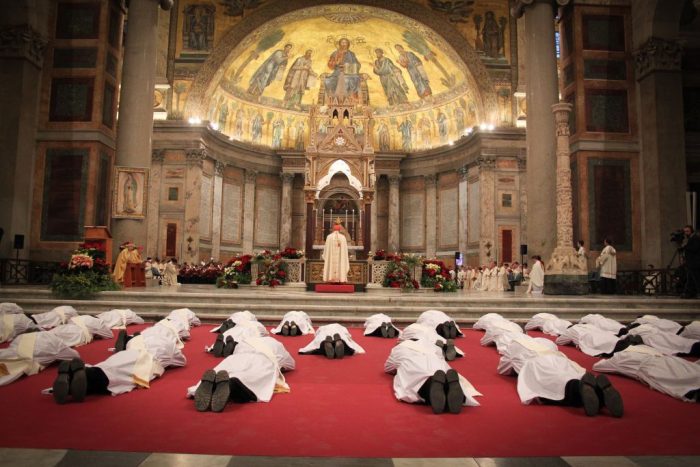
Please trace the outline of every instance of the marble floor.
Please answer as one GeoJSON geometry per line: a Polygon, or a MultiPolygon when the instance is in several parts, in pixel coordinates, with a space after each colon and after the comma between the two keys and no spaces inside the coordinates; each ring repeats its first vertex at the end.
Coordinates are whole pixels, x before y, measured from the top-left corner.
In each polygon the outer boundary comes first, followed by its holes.
{"type": "Polygon", "coordinates": [[[298,457],[256,457],[129,452],[100,451],[58,450],[0,448],[0,466],[64,467],[91,467],[97,465],[101,467],[159,467],[163,466],[192,467],[222,467],[226,466],[265,467],[270,466],[307,467],[480,467],[509,467],[513,466],[540,467],[580,467],[584,466],[601,467],[695,467],[700,465],[700,457],[694,456],[593,457],[531,457],[509,458],[447,458],[443,459],[397,458],[324,458],[298,457]]]}

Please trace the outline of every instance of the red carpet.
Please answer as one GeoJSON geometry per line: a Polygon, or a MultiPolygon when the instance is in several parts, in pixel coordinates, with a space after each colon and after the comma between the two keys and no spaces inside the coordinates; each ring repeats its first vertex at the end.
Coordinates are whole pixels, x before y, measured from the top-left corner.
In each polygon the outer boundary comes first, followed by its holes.
{"type": "MultiPolygon", "coordinates": [[[[397,402],[392,394],[392,377],[381,371],[394,340],[362,337],[360,328],[352,331],[368,354],[330,361],[320,356],[301,356],[296,353],[311,337],[279,337],[297,360],[297,369],[286,376],[293,392],[275,396],[269,404],[229,405],[222,414],[196,412],[192,401],[185,398],[185,388],[197,381],[205,369],[215,366],[219,359],[203,352],[203,346],[215,340],[207,325],[193,330],[192,340],[184,347],[189,362],[185,368],[167,370],[162,378],[155,380],[149,390],[137,390],[123,396],[89,396],[85,403],[59,406],[38,391],[51,385],[56,373],[55,365],[40,374],[0,388],[1,414],[0,447],[172,452],[243,455],[387,457],[467,457],[638,455],[700,455],[696,434],[700,412],[700,405],[685,403],[646,388],[639,383],[619,376],[609,377],[624,396],[626,416],[617,420],[603,414],[588,419],[580,409],[520,404],[516,391],[516,378],[499,376],[496,372],[498,356],[494,347],[483,348],[477,343],[482,333],[470,330],[457,342],[467,355],[452,365],[469,379],[484,396],[479,398],[482,407],[467,408],[459,415],[433,415],[429,407],[397,402]]],[[[88,363],[96,363],[106,358],[113,341],[98,341],[78,349],[88,363]]],[[[589,370],[594,360],[570,347],[561,349],[589,370]]],[[[132,326],[131,332],[146,326],[132,326]]]]}
{"type": "Polygon", "coordinates": [[[316,293],[354,293],[354,286],[347,284],[316,284],[314,288],[316,293]]]}

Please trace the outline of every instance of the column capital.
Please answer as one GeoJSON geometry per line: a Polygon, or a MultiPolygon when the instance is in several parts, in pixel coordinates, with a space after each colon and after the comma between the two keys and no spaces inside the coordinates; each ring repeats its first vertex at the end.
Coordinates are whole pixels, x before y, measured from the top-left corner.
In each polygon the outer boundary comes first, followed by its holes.
{"type": "Polygon", "coordinates": [[[226,165],[225,163],[217,160],[214,165],[214,171],[216,176],[223,176],[226,165]]]}
{"type": "Polygon", "coordinates": [[[467,165],[465,165],[455,170],[457,173],[459,177],[460,181],[466,181],[468,177],[468,171],[469,169],[467,165]]]}
{"type": "Polygon", "coordinates": [[[541,3],[550,4],[553,9],[556,8],[563,7],[569,4],[571,0],[516,0],[511,8],[511,15],[516,18],[520,18],[524,13],[527,8],[533,6],[534,4],[541,3]]]}
{"type": "Polygon", "coordinates": [[[491,156],[482,156],[478,158],[477,158],[476,162],[480,169],[483,170],[490,170],[495,169],[496,163],[496,158],[491,156]]]}
{"type": "Polygon", "coordinates": [[[649,74],[658,71],[681,71],[682,46],[679,42],[655,37],[651,37],[634,52],[636,79],[639,81],[649,74]]]}
{"type": "Polygon", "coordinates": [[[430,174],[424,176],[424,180],[426,187],[435,187],[438,179],[437,174],[430,174]]]}
{"type": "Polygon", "coordinates": [[[0,57],[13,58],[23,58],[29,61],[38,68],[42,68],[44,57],[44,51],[48,41],[40,34],[28,25],[22,25],[18,26],[11,26],[0,28],[0,57]]]}
{"type": "Polygon", "coordinates": [[[393,186],[398,187],[400,183],[401,177],[402,176],[397,174],[392,174],[387,176],[390,186],[393,186]]]}
{"type": "Polygon", "coordinates": [[[197,165],[201,167],[203,165],[203,161],[207,158],[207,153],[206,149],[202,148],[197,148],[195,149],[190,149],[186,150],[186,156],[187,164],[197,165]]]}
{"type": "Polygon", "coordinates": [[[163,149],[153,149],[152,152],[152,156],[151,158],[152,162],[162,163],[164,161],[165,155],[165,150],[163,149]]]}
{"type": "Polygon", "coordinates": [[[573,107],[570,103],[564,102],[559,102],[559,103],[552,105],[552,112],[554,113],[554,117],[556,126],[556,136],[570,136],[569,119],[570,113],[573,107]]]}
{"type": "Polygon", "coordinates": [[[251,183],[251,184],[255,183],[258,171],[247,169],[245,171],[245,182],[247,183],[251,183]]]}
{"type": "Polygon", "coordinates": [[[282,172],[280,175],[281,178],[284,184],[291,184],[293,181],[295,177],[295,173],[287,172],[282,172]]]}

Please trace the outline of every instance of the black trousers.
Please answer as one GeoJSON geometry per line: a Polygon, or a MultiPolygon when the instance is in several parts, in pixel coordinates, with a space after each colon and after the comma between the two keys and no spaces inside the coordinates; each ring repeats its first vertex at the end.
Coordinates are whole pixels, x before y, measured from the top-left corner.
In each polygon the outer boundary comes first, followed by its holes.
{"type": "Polygon", "coordinates": [[[686,268],[686,281],[684,291],[684,296],[695,297],[700,290],[700,269],[694,268],[686,268]]]}
{"type": "Polygon", "coordinates": [[[604,294],[615,294],[616,292],[616,279],[612,279],[603,277],[602,276],[600,281],[601,287],[601,293],[604,294]]]}

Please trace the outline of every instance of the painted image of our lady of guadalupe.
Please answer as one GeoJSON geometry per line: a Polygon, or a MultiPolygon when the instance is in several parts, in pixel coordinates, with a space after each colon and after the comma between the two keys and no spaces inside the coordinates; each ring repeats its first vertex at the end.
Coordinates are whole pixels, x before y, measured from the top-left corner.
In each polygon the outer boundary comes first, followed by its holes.
{"type": "Polygon", "coordinates": [[[350,51],[350,41],[346,38],[341,38],[337,44],[337,50],[331,54],[328,63],[328,67],[332,72],[323,76],[326,99],[331,98],[337,98],[340,103],[347,99],[351,102],[360,102],[362,75],[359,73],[361,65],[354,52],[350,51]]]}

